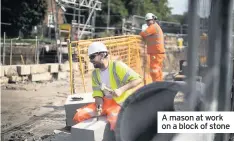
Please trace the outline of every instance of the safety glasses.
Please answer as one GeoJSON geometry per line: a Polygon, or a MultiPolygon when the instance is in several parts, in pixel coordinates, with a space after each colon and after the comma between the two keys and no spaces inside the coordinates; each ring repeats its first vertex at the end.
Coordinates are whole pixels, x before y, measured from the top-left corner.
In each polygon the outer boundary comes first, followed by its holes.
{"type": "Polygon", "coordinates": [[[89,57],[90,60],[92,60],[99,54],[91,54],[89,57]]]}

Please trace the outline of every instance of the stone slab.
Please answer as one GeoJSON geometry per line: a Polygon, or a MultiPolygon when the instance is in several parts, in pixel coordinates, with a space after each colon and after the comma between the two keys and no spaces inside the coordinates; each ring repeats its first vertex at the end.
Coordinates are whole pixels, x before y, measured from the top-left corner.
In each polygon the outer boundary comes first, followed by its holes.
{"type": "Polygon", "coordinates": [[[70,70],[69,63],[65,63],[67,64],[61,64],[59,65],[59,69],[61,72],[65,72],[70,70]]]}
{"type": "Polygon", "coordinates": [[[10,76],[9,78],[9,82],[14,83],[26,81],[28,80],[28,76],[10,76]]]}
{"type": "Polygon", "coordinates": [[[79,67],[80,66],[77,62],[72,64],[73,66],[73,70],[76,71],[80,70],[79,67]]]}
{"type": "MultiPolygon", "coordinates": [[[[77,72],[77,71],[80,72],[81,72],[80,65],[80,63],[79,62],[75,62],[74,64],[73,62],[73,70],[77,72]]],[[[83,70],[84,72],[86,68],[85,63],[82,63],[83,70]]]]}
{"type": "Polygon", "coordinates": [[[6,66],[2,66],[2,67],[4,70],[4,76],[8,76],[6,77],[13,76],[18,76],[17,67],[16,65],[8,65],[6,66]]]}
{"type": "Polygon", "coordinates": [[[4,68],[5,67],[1,66],[1,70],[0,71],[1,71],[0,75],[2,75],[0,77],[4,77],[4,68]]]}
{"type": "Polygon", "coordinates": [[[59,65],[57,64],[50,64],[49,67],[49,72],[52,73],[57,73],[59,70],[59,65]]]}
{"type": "Polygon", "coordinates": [[[92,63],[90,61],[88,64],[88,69],[89,71],[93,71],[94,69],[94,67],[92,63]]]}
{"type": "Polygon", "coordinates": [[[17,71],[19,75],[30,75],[30,65],[20,65],[22,66],[17,66],[17,71]]]}
{"type": "Polygon", "coordinates": [[[60,72],[56,73],[56,74],[55,78],[58,80],[68,79],[69,77],[69,76],[68,72],[60,72]]]}
{"type": "Polygon", "coordinates": [[[66,125],[68,126],[72,126],[76,124],[77,123],[73,122],[73,118],[76,112],[76,110],[80,108],[89,103],[91,103],[95,101],[92,96],[92,92],[87,92],[89,93],[83,93],[79,94],[69,95],[67,98],[64,106],[65,106],[66,121],[66,125]],[[72,97],[80,97],[84,99],[82,100],[73,100],[72,97]]]}
{"type": "Polygon", "coordinates": [[[19,76],[11,76],[9,79],[10,82],[14,83],[23,81],[23,78],[19,76]]]}
{"type": "Polygon", "coordinates": [[[77,141],[102,141],[105,136],[104,135],[106,127],[108,123],[105,116],[101,116],[97,122],[96,118],[92,118],[79,123],[73,126],[72,126],[71,130],[72,140],[77,141]]]}
{"type": "Polygon", "coordinates": [[[49,69],[48,65],[44,64],[40,64],[36,65],[31,65],[30,68],[31,74],[45,73],[48,72],[48,67],[49,69]]]}
{"type": "Polygon", "coordinates": [[[30,75],[30,80],[33,81],[48,81],[52,79],[52,75],[51,74],[47,72],[47,73],[34,74],[30,75]]]}
{"type": "Polygon", "coordinates": [[[66,132],[58,130],[54,130],[54,135],[48,137],[48,138],[42,140],[45,141],[72,141],[71,134],[71,133],[66,132]]]}
{"type": "Polygon", "coordinates": [[[9,78],[7,77],[2,77],[0,78],[1,82],[1,86],[3,84],[7,84],[9,82],[9,78]]]}

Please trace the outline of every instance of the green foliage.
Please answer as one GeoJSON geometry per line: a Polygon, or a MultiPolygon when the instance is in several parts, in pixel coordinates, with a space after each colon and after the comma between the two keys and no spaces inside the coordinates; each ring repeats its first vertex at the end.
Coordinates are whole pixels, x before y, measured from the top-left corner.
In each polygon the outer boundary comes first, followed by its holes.
{"type": "Polygon", "coordinates": [[[35,26],[42,22],[44,18],[47,9],[47,5],[46,0],[2,0],[2,22],[9,23],[11,23],[11,26],[4,26],[2,27],[2,31],[7,31],[7,35],[10,36],[17,36],[20,29],[21,31],[26,37],[29,36],[33,26],[35,26]]]}
{"type": "Polygon", "coordinates": [[[188,13],[186,12],[182,15],[172,15],[171,18],[172,19],[176,22],[183,24],[188,24],[187,21],[188,16],[187,18],[188,13]]]}
{"type": "Polygon", "coordinates": [[[128,7],[129,13],[132,15],[136,15],[145,16],[145,14],[151,12],[149,13],[154,13],[159,19],[160,20],[166,20],[170,17],[171,13],[171,9],[168,5],[168,0],[128,0],[125,2],[125,6],[128,7]]]}
{"type": "MultiPolygon", "coordinates": [[[[18,36],[19,29],[23,33],[25,37],[29,36],[33,26],[40,24],[43,20],[47,10],[47,5],[46,0],[2,0],[2,22],[7,23],[11,23],[11,26],[6,26],[2,25],[2,32],[7,31],[7,36],[18,36]]],[[[145,14],[149,12],[153,13],[161,20],[175,21],[171,15],[171,9],[168,5],[168,0],[110,0],[110,22],[110,26],[114,26],[118,27],[121,26],[122,18],[126,18],[130,16],[135,15],[145,16],[145,14]]],[[[105,27],[107,24],[108,2],[109,0],[102,0],[102,10],[97,12],[96,25],[97,26],[105,27]]],[[[85,15],[87,19],[89,14],[88,11],[82,11],[80,15],[85,15]]],[[[74,10],[68,9],[69,13],[73,13],[74,10]]],[[[68,22],[71,23],[72,16],[70,16],[68,22]]]]}
{"type": "MultiPolygon", "coordinates": [[[[110,25],[115,26],[122,22],[122,18],[128,16],[128,10],[125,6],[124,4],[124,0],[110,0],[110,25]]],[[[97,26],[106,26],[107,24],[108,7],[108,0],[103,0],[102,3],[102,10],[98,12],[97,13],[98,16],[97,17],[96,22],[97,26]]]]}
{"type": "MultiPolygon", "coordinates": [[[[155,14],[161,20],[171,20],[171,9],[172,8],[168,7],[168,0],[121,0],[110,0],[110,25],[114,26],[118,25],[122,22],[122,18],[128,17],[129,16],[136,15],[145,16],[146,13],[150,12],[155,14]]],[[[102,11],[98,12],[97,14],[98,14],[96,22],[97,26],[102,26],[107,24],[108,1],[109,0],[103,0],[102,3],[102,11]]]]}

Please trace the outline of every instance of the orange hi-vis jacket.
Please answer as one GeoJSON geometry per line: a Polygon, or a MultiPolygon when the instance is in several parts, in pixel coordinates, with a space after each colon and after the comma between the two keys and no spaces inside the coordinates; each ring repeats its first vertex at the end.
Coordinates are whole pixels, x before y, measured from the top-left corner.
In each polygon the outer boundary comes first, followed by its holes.
{"type": "Polygon", "coordinates": [[[154,54],[165,53],[164,42],[164,37],[163,32],[160,26],[156,23],[155,24],[151,24],[145,31],[140,32],[140,34],[145,41],[146,41],[147,45],[147,53],[150,54],[154,54]]]}

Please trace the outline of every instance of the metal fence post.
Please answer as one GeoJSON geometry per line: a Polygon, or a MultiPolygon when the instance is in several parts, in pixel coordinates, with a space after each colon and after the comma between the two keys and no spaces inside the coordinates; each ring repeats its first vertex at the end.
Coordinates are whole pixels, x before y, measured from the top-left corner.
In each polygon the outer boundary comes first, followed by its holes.
{"type": "Polygon", "coordinates": [[[188,76],[188,81],[187,79],[188,87],[188,92],[189,92],[185,99],[189,105],[190,108],[187,109],[192,110],[194,110],[195,103],[195,99],[196,85],[197,67],[197,63],[198,63],[197,59],[197,55],[199,39],[199,18],[197,12],[198,14],[199,1],[190,0],[189,3],[189,16],[188,20],[189,24],[188,35],[188,47],[189,45],[188,52],[187,60],[188,62],[188,69],[186,73],[186,76],[188,76]]]}
{"type": "Polygon", "coordinates": [[[39,41],[37,39],[37,64],[41,63],[39,61],[40,50],[39,45],[39,41]]]}
{"type": "Polygon", "coordinates": [[[37,64],[37,35],[35,38],[35,58],[34,56],[35,60],[35,64],[37,64]]]}
{"type": "Polygon", "coordinates": [[[12,65],[12,40],[11,38],[10,49],[10,65],[12,65]]]}
{"type": "Polygon", "coordinates": [[[6,33],[4,31],[4,35],[3,48],[3,65],[5,65],[5,43],[6,33]]]}

